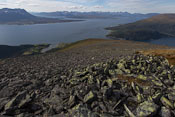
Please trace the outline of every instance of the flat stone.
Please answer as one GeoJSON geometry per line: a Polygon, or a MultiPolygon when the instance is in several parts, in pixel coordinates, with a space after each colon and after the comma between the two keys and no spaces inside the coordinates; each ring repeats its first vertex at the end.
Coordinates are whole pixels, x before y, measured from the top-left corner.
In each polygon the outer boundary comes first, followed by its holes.
{"type": "Polygon", "coordinates": [[[20,113],[20,108],[21,108],[26,105],[30,102],[32,101],[31,96],[27,94],[27,91],[24,91],[19,93],[18,92],[17,96],[16,96],[9,101],[5,106],[4,108],[5,112],[6,115],[10,115],[14,113],[15,114],[20,113]]]}
{"type": "Polygon", "coordinates": [[[169,109],[165,107],[162,107],[161,110],[161,114],[160,112],[161,117],[171,117],[171,113],[169,109]]]}
{"type": "Polygon", "coordinates": [[[91,103],[96,97],[92,91],[90,91],[86,96],[85,94],[84,101],[86,103],[91,103]]]}
{"type": "Polygon", "coordinates": [[[19,106],[18,105],[21,101],[24,97],[25,98],[27,92],[25,91],[18,93],[17,96],[16,96],[5,105],[5,110],[7,110],[12,109],[17,107],[15,106],[19,106]]]}
{"type": "Polygon", "coordinates": [[[168,108],[174,108],[174,105],[169,101],[171,100],[169,100],[163,96],[162,96],[160,100],[161,100],[162,104],[168,108]]]}
{"type": "Polygon", "coordinates": [[[143,117],[152,116],[156,114],[158,107],[155,103],[154,105],[154,102],[152,102],[146,101],[138,105],[137,109],[136,107],[136,112],[138,117],[143,117]]]}

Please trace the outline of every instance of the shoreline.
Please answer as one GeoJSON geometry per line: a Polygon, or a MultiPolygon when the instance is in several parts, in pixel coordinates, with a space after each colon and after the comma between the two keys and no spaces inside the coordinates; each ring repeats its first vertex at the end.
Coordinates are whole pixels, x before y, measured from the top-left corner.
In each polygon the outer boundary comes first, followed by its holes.
{"type": "Polygon", "coordinates": [[[87,20],[61,20],[57,22],[46,22],[40,23],[28,22],[28,23],[16,22],[18,23],[14,22],[4,23],[0,23],[0,25],[7,25],[9,26],[14,25],[18,25],[16,26],[20,25],[19,26],[23,25],[21,26],[26,25],[37,25],[48,24],[52,24],[63,23],[67,23],[71,22],[69,23],[74,22],[78,22],[85,21],[87,20]]]}
{"type": "MultiPolygon", "coordinates": [[[[160,46],[170,47],[174,48],[171,46],[169,46],[157,44],[153,44],[146,41],[137,41],[133,40],[117,39],[100,39],[96,38],[94,39],[86,39],[82,40],[69,43],[59,43],[54,45],[52,44],[24,44],[15,46],[7,45],[0,45],[0,48],[4,47],[3,51],[4,50],[7,50],[11,48],[19,48],[17,51],[16,54],[12,51],[11,52],[10,57],[16,57],[26,55],[24,56],[28,55],[32,55],[48,53],[53,52],[65,50],[73,47],[77,45],[77,44],[81,44],[80,45],[87,42],[91,44],[92,43],[102,42],[113,41],[124,41],[128,42],[127,41],[135,43],[144,43],[146,44],[160,46]],[[35,48],[38,48],[39,46],[39,50],[36,51],[35,48]],[[24,48],[20,49],[22,47],[24,48]],[[33,50],[31,49],[34,48],[33,50]]],[[[4,57],[1,57],[2,56],[4,55],[2,55],[0,56],[0,58],[4,58],[4,57]]],[[[5,57],[6,58],[7,58],[9,57],[5,57]]]]}
{"type": "Polygon", "coordinates": [[[22,56],[27,56],[31,55],[42,54],[42,53],[41,51],[46,48],[49,47],[50,44],[39,44],[35,45],[37,44],[33,45],[27,44],[26,45],[12,46],[4,45],[0,45],[0,50],[1,56],[0,54],[0,59],[12,58],[22,56]]]}

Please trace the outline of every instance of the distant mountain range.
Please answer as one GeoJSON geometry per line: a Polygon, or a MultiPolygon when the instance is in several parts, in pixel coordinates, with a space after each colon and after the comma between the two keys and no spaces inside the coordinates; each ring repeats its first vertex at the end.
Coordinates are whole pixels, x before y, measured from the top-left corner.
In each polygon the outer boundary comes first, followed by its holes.
{"type": "Polygon", "coordinates": [[[22,9],[14,9],[2,8],[4,9],[0,9],[0,24],[35,24],[50,23],[64,22],[68,22],[73,20],[61,20],[57,18],[47,18],[35,16],[27,12],[26,10],[22,9]]]}
{"type": "Polygon", "coordinates": [[[89,18],[89,19],[98,18],[112,18],[127,17],[136,17],[147,18],[153,16],[158,15],[157,13],[153,13],[145,14],[136,13],[132,14],[127,12],[74,12],[62,11],[58,11],[56,12],[48,12],[34,13],[35,15],[42,16],[55,17],[70,18],[86,19],[89,18]]]}
{"type": "Polygon", "coordinates": [[[114,27],[106,28],[113,31],[108,35],[108,36],[116,38],[123,38],[129,40],[142,40],[140,41],[147,40],[158,39],[164,37],[175,37],[175,14],[160,14],[147,19],[142,20],[132,23],[122,25],[114,27]]]}

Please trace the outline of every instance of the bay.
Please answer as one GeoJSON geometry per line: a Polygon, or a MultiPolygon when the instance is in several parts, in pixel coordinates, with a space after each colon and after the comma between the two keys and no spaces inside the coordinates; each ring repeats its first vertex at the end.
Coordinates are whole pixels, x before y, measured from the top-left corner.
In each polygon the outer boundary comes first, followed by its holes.
{"type": "Polygon", "coordinates": [[[122,17],[124,18],[112,19],[85,19],[85,21],[73,22],[63,23],[49,24],[45,24],[25,25],[0,25],[0,45],[10,45],[15,46],[13,45],[32,44],[41,44],[45,43],[52,44],[65,43],[69,43],[89,38],[106,38],[106,35],[110,32],[106,30],[103,28],[114,26],[116,26],[120,24],[124,24],[132,22],[139,20],[139,18],[134,18],[122,17]]]}

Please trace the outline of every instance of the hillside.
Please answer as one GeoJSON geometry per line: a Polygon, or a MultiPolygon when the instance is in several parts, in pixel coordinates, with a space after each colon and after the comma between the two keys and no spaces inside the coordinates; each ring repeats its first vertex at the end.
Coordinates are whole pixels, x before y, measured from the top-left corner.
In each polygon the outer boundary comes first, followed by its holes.
{"type": "Polygon", "coordinates": [[[34,16],[27,12],[26,10],[22,9],[13,9],[3,8],[5,9],[0,9],[0,24],[36,24],[51,23],[67,22],[70,22],[74,20],[62,20],[54,18],[47,18],[34,16]]]}
{"type": "Polygon", "coordinates": [[[112,117],[121,116],[153,116],[168,117],[175,116],[173,103],[174,101],[174,76],[175,67],[170,66],[166,58],[157,56],[144,56],[140,54],[134,54],[138,51],[153,49],[169,49],[168,47],[148,44],[148,43],[120,40],[87,39],[87,40],[80,41],[70,45],[61,50],[50,53],[39,55],[29,56],[0,60],[0,108],[0,115],[4,116],[42,116],[56,116],[60,117],[71,116],[81,117],[92,116],[108,116],[112,117]]]}
{"type": "Polygon", "coordinates": [[[112,30],[110,34],[108,36],[115,38],[123,38],[129,40],[138,40],[142,41],[145,40],[158,39],[164,37],[174,37],[175,35],[175,14],[160,14],[162,15],[157,15],[150,18],[138,21],[133,23],[121,25],[119,26],[107,28],[107,29],[112,30]]]}

